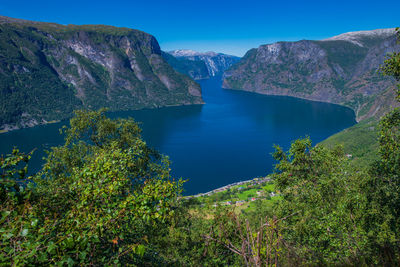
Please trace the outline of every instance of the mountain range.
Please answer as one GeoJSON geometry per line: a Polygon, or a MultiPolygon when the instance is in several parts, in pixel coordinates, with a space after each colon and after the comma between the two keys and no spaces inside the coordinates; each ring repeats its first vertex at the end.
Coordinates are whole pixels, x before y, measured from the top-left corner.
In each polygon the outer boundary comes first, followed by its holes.
{"type": "Polygon", "coordinates": [[[45,123],[70,117],[74,109],[96,109],[107,106],[110,110],[122,110],[203,103],[200,86],[187,76],[175,71],[164,59],[157,40],[151,35],[138,30],[101,25],[64,25],[23,20],[0,16],[0,130],[5,131],[45,123]]]}
{"type": "Polygon", "coordinates": [[[174,67],[178,71],[182,73],[186,74],[196,80],[200,79],[204,79],[212,77],[221,75],[229,68],[241,59],[238,57],[221,53],[211,52],[197,52],[197,51],[181,49],[182,50],[175,50],[163,53],[164,57],[170,65],[174,67]]]}
{"type": "Polygon", "coordinates": [[[198,52],[191,50],[162,51],[156,39],[151,35],[138,30],[102,25],[64,25],[23,20],[0,16],[0,132],[69,118],[75,109],[96,109],[107,106],[110,110],[123,110],[203,103],[200,86],[191,79],[204,79],[214,76],[223,75],[223,88],[241,90],[264,94],[290,96],[344,105],[354,109],[358,121],[373,117],[377,118],[397,104],[394,99],[394,80],[379,73],[379,68],[388,53],[400,50],[400,46],[396,41],[394,29],[384,29],[346,33],[323,40],[303,40],[295,42],[279,42],[263,45],[248,51],[242,58],[215,52],[198,52]]]}
{"type": "Polygon", "coordinates": [[[382,115],[395,105],[393,88],[395,83],[392,78],[382,76],[379,72],[379,67],[384,61],[386,54],[400,50],[400,46],[396,41],[394,29],[381,29],[377,30],[345,33],[328,39],[318,41],[308,40],[303,40],[295,42],[277,42],[272,44],[262,45],[256,49],[249,50],[241,60],[224,73],[223,88],[234,89],[272,95],[283,95],[344,105],[354,109],[358,121],[371,117],[382,115]]]}

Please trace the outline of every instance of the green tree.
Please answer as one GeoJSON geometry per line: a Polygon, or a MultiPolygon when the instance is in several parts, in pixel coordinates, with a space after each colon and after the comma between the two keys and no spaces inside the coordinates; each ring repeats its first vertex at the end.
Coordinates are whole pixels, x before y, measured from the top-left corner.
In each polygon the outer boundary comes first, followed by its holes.
{"type": "Polygon", "coordinates": [[[24,258],[28,257],[24,252],[24,255],[18,254],[23,250],[30,250],[34,253],[34,249],[40,246],[40,242],[32,238],[27,244],[28,236],[31,231],[36,225],[37,221],[29,211],[31,204],[29,200],[32,196],[31,191],[25,186],[31,179],[26,177],[27,169],[27,163],[30,158],[30,154],[21,153],[18,149],[13,149],[12,153],[5,156],[1,156],[0,161],[1,174],[0,175],[0,266],[11,266],[12,262],[16,267],[25,263],[24,258]]]}
{"type": "Polygon", "coordinates": [[[276,213],[279,218],[287,218],[283,222],[283,236],[294,254],[307,264],[348,264],[357,262],[362,252],[365,241],[365,233],[358,223],[365,205],[365,198],[359,191],[358,182],[364,178],[365,172],[353,170],[341,147],[331,150],[321,146],[312,147],[310,138],[293,141],[289,153],[285,153],[278,145],[273,157],[280,162],[276,166],[277,171],[274,176],[276,187],[280,192],[282,199],[278,204],[276,213]]]}
{"type": "Polygon", "coordinates": [[[380,122],[379,151],[380,158],[371,166],[369,178],[362,188],[366,195],[368,204],[364,219],[364,227],[368,233],[370,247],[370,251],[374,258],[374,263],[394,265],[398,264],[400,260],[400,162],[400,109],[397,108],[383,117],[380,122]]]}
{"type": "MultiPolygon", "coordinates": [[[[389,54],[385,61],[383,66],[380,68],[381,72],[385,75],[392,76],[398,81],[400,81],[400,52],[395,52],[390,54],[389,54]]],[[[396,32],[398,40],[397,40],[400,44],[400,28],[398,27],[397,26],[396,31],[396,32]]],[[[396,86],[398,87],[397,92],[397,98],[400,102],[400,83],[396,86]]]]}
{"type": "Polygon", "coordinates": [[[160,230],[170,223],[174,215],[177,198],[181,191],[182,181],[171,181],[168,159],[149,148],[141,138],[139,126],[131,119],[121,119],[111,120],[105,116],[105,110],[98,111],[77,111],[75,117],[70,120],[70,127],[64,128],[65,145],[53,148],[49,151],[43,170],[33,178],[34,185],[30,186],[30,197],[11,215],[6,212],[7,220],[1,221],[1,230],[6,232],[19,226],[12,222],[19,219],[22,225],[30,226],[22,233],[23,238],[13,240],[13,236],[2,236],[20,245],[18,249],[10,250],[5,247],[1,249],[2,264],[69,264],[99,265],[126,264],[143,264],[156,261],[157,257],[154,241],[161,232],[160,230]]]}
{"type": "MultiPolygon", "coordinates": [[[[376,254],[375,263],[397,265],[400,263],[400,109],[396,108],[384,116],[379,123],[380,130],[379,135],[379,159],[371,166],[370,173],[370,178],[363,188],[367,195],[368,202],[368,212],[364,222],[364,227],[368,233],[371,245],[370,250],[379,252],[374,254],[376,254]]],[[[384,75],[390,75],[400,82],[400,53],[396,52],[389,55],[381,69],[384,75]]],[[[398,85],[397,98],[400,102],[400,83],[398,85]]],[[[400,29],[396,28],[398,39],[400,42],[400,29]]]]}

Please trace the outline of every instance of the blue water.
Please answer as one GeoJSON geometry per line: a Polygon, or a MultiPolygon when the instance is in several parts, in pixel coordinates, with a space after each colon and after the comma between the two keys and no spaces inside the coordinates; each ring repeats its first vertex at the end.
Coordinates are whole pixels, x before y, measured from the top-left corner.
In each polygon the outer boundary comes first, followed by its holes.
{"type": "MultiPolygon", "coordinates": [[[[288,97],[268,96],[238,91],[221,89],[221,80],[219,77],[200,81],[203,91],[204,105],[185,106],[123,112],[114,112],[109,115],[116,117],[133,117],[142,124],[144,138],[150,146],[169,156],[172,162],[172,177],[189,179],[184,186],[186,195],[208,191],[226,184],[265,175],[272,172],[275,163],[271,155],[273,151],[273,144],[278,144],[287,149],[292,141],[301,137],[310,136],[314,144],[319,142],[333,134],[356,123],[353,111],[347,108],[331,104],[310,101],[288,97]]],[[[9,153],[14,145],[27,152],[37,147],[30,165],[32,171],[38,170],[42,163],[41,159],[45,154],[43,150],[62,143],[63,137],[58,134],[58,129],[67,122],[47,125],[0,134],[0,154],[9,153]]]]}

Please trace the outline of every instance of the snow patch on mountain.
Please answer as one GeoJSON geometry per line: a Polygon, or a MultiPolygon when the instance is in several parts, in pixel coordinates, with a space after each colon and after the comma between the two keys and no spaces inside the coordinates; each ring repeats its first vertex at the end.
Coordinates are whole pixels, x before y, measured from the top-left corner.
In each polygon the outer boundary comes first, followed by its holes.
{"type": "MultiPolygon", "coordinates": [[[[209,56],[211,57],[216,56],[219,54],[211,51],[207,52],[200,52],[192,50],[186,49],[180,49],[178,50],[177,50],[170,51],[166,52],[174,56],[175,57],[181,57],[200,56],[209,56]]],[[[222,52],[221,55],[223,55],[222,52]]]]}
{"type": "Polygon", "coordinates": [[[379,29],[367,31],[361,31],[349,32],[345,33],[329,38],[322,40],[323,41],[341,40],[348,41],[359,46],[363,47],[364,45],[363,40],[361,39],[370,38],[386,38],[391,36],[395,34],[395,28],[389,28],[387,29],[379,29]]]}
{"type": "Polygon", "coordinates": [[[224,53],[218,53],[210,51],[211,52],[199,52],[191,50],[183,49],[175,50],[167,52],[171,55],[177,58],[184,58],[188,60],[195,61],[200,60],[204,62],[208,70],[209,76],[216,76],[223,73],[227,69],[235,63],[239,61],[240,58],[235,56],[223,54],[224,53]]]}

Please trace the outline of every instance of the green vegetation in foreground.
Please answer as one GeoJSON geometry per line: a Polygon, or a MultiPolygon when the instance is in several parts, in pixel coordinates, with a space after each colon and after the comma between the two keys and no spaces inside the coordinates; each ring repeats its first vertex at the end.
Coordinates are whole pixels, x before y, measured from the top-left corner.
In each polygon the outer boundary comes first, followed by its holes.
{"type": "MultiPolygon", "coordinates": [[[[156,235],[152,234],[171,223],[178,194],[180,193],[182,182],[172,180],[169,174],[169,163],[168,159],[149,148],[140,136],[140,128],[133,120],[123,119],[112,120],[105,117],[104,110],[97,112],[89,112],[77,111],[75,117],[71,119],[69,128],[64,127],[65,145],[50,149],[43,170],[31,177],[25,177],[29,155],[22,154],[16,149],[9,155],[0,159],[1,172],[0,187],[1,212],[0,229],[1,238],[0,247],[0,265],[18,266],[27,265],[115,265],[138,264],[145,262],[141,257],[152,249],[148,245],[156,235]]],[[[150,251],[146,256],[155,257],[150,251]]]]}
{"type": "MultiPolygon", "coordinates": [[[[149,266],[399,266],[400,257],[400,108],[396,108],[380,119],[378,126],[378,148],[376,160],[369,164],[356,164],[348,158],[342,146],[330,148],[320,145],[313,146],[310,138],[295,140],[287,152],[277,145],[273,156],[277,162],[276,170],[270,177],[273,182],[255,180],[245,185],[235,186],[226,190],[198,198],[181,198],[182,181],[171,179],[168,159],[147,146],[140,136],[140,127],[131,119],[108,119],[102,110],[95,112],[78,111],[68,127],[63,128],[66,144],[50,149],[43,169],[32,177],[25,177],[30,156],[15,149],[11,154],[0,157],[0,266],[40,266],[47,265],[74,266],[124,266],[128,265],[149,266]],[[228,200],[236,201],[235,207],[226,204],[228,200]],[[269,191],[279,192],[278,197],[273,197],[269,191]],[[236,206],[242,200],[249,206],[236,206]]],[[[400,67],[399,54],[392,54],[385,62],[383,73],[394,76],[400,83],[400,67]]]]}
{"type": "Polygon", "coordinates": [[[393,259],[398,260],[397,248],[399,217],[392,216],[399,211],[395,203],[400,203],[397,180],[391,178],[400,176],[397,159],[400,158],[399,135],[397,126],[400,122],[400,110],[394,110],[381,123],[379,159],[369,169],[352,165],[341,147],[330,149],[320,146],[313,147],[309,139],[294,141],[288,153],[276,147],[277,172],[263,180],[259,179],[212,194],[196,198],[179,198],[182,182],[171,180],[168,160],[151,149],[141,140],[139,127],[130,119],[109,120],[103,112],[77,112],[68,128],[64,128],[65,144],[50,150],[44,168],[33,177],[25,177],[29,156],[14,150],[12,154],[1,158],[0,195],[1,200],[0,213],[0,265],[70,265],[212,266],[259,266],[260,261],[264,265],[348,265],[393,264],[393,259]]]}

